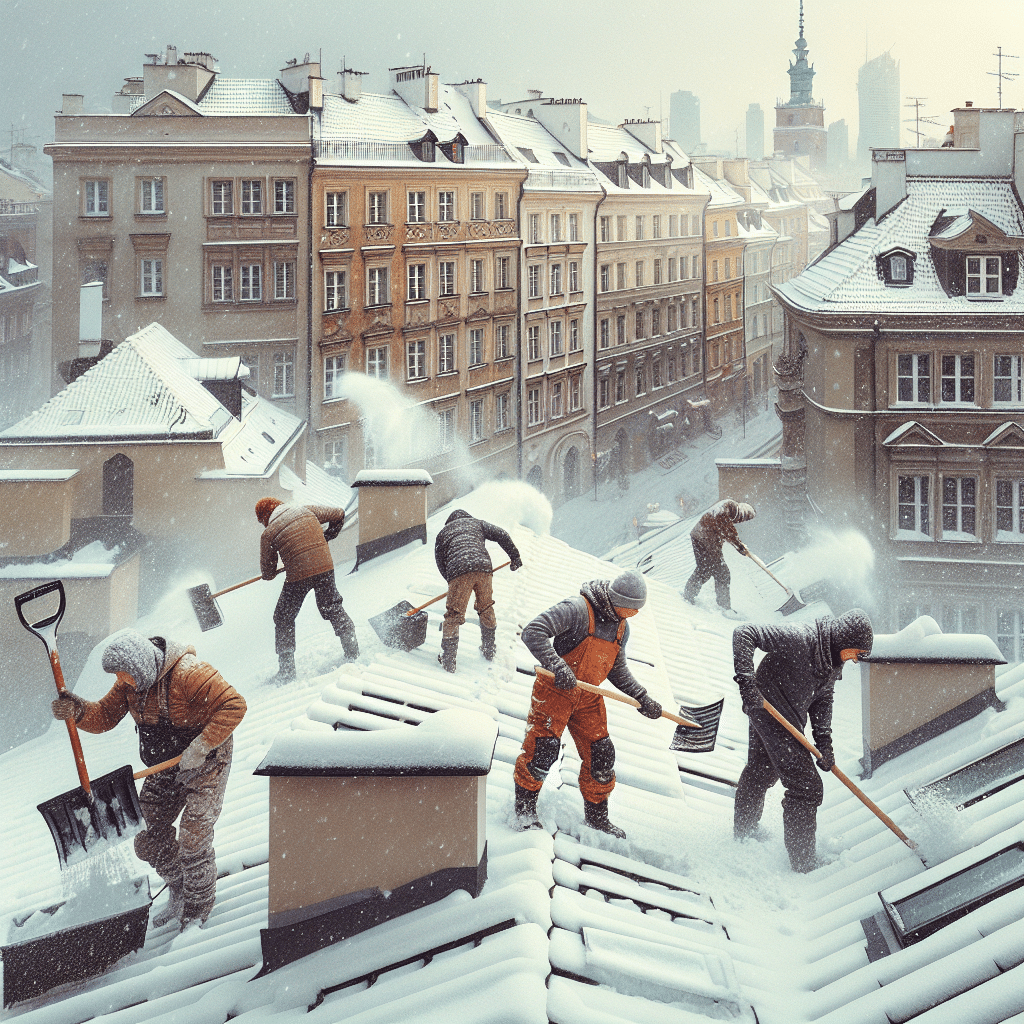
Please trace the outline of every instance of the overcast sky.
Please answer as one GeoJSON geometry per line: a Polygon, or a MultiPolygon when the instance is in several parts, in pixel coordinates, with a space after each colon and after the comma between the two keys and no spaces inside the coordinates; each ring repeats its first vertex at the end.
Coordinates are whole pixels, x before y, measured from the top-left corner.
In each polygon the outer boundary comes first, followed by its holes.
{"type": "MultiPolygon", "coordinates": [[[[12,124],[39,146],[52,137],[53,117],[64,93],[83,93],[87,112],[103,112],[125,77],[140,75],[145,54],[174,43],[179,49],[212,52],[227,77],[276,77],[287,59],[320,54],[330,90],[343,56],[350,67],[369,73],[363,88],[387,90],[387,68],[426,60],[446,83],[481,77],[488,83],[488,99],[521,98],[529,88],[559,97],[583,97],[595,117],[614,122],[643,116],[668,118],[670,93],[691,90],[702,99],[702,136],[714,149],[743,148],[744,115],[750,102],[761,104],[770,130],[776,100],[789,98],[788,64],[798,31],[799,0],[734,0],[718,3],[678,0],[512,3],[507,0],[435,0],[431,1],[331,0],[303,4],[247,0],[150,4],[60,0],[0,0],[0,155],[8,155],[12,124]]],[[[984,107],[997,104],[996,49],[1024,58],[1024,0],[805,0],[805,34],[815,69],[814,98],[825,102],[825,123],[845,118],[855,148],[857,131],[857,72],[864,59],[888,50],[900,63],[902,97],[924,97],[923,110],[936,119],[935,135],[943,135],[951,109],[969,99],[984,107]]],[[[1003,69],[1019,76],[1004,82],[1003,105],[1024,108],[1024,59],[1006,59],[1003,69]]]]}

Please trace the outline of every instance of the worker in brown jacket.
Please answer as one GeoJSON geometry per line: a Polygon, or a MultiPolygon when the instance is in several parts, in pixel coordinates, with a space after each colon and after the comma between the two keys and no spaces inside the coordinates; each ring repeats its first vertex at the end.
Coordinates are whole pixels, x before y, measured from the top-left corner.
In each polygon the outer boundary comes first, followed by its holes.
{"type": "Polygon", "coordinates": [[[755,509],[750,505],[727,498],[720,501],[703,514],[691,533],[691,540],[695,559],[695,568],[684,589],[683,598],[693,604],[699,591],[710,578],[714,577],[717,602],[721,609],[734,617],[738,617],[731,609],[730,585],[731,576],[722,554],[723,542],[728,542],[744,556],[748,550],[739,538],[735,524],[748,521],[755,517],[755,509]]]}
{"type": "Polygon", "coordinates": [[[205,923],[215,902],[217,871],[213,844],[214,828],[222,807],[232,759],[232,733],[246,713],[246,701],[213,667],[197,659],[195,648],[159,636],[148,639],[134,630],[124,630],[113,638],[102,655],[103,670],[117,675],[115,685],[96,703],[69,693],[52,702],[53,717],[63,720],[74,719],[79,729],[95,734],[111,730],[129,713],[136,724],[143,763],[152,766],[181,754],[180,764],[146,778],[139,797],[146,828],[135,837],[136,856],[153,866],[168,885],[169,903],[151,922],[158,927],[177,919],[182,930],[192,922],[205,923]],[[177,835],[173,824],[181,816],[177,835]]]}
{"type": "Polygon", "coordinates": [[[334,575],[334,565],[328,543],[340,533],[345,517],[344,509],[315,505],[284,504],[277,499],[266,497],[256,503],[256,517],[265,528],[261,537],[260,561],[262,578],[270,580],[276,575],[279,555],[286,571],[286,580],[274,613],[276,652],[279,660],[278,683],[295,679],[295,621],[306,595],[312,589],[320,615],[330,623],[342,643],[346,660],[353,660],[360,655],[354,624],[343,608],[334,575]]]}

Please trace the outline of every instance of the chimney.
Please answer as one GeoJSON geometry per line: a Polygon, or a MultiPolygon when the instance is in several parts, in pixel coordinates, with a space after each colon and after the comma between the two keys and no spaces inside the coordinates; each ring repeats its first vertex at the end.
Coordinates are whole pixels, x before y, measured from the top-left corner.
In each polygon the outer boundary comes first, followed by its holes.
{"type": "Polygon", "coordinates": [[[361,80],[362,76],[367,73],[344,68],[338,72],[339,78],[339,90],[341,97],[350,102],[358,102],[362,95],[361,80]]]}
{"type": "Polygon", "coordinates": [[[901,149],[884,150],[880,149],[872,149],[872,177],[871,182],[876,195],[875,222],[905,198],[907,194],[906,179],[906,151],[901,149]]]}
{"type": "Polygon", "coordinates": [[[627,120],[622,126],[626,131],[652,151],[658,153],[662,153],[662,128],[660,120],[641,120],[631,121],[627,120]]]}
{"type": "Polygon", "coordinates": [[[486,83],[480,78],[474,81],[467,81],[454,86],[455,90],[468,99],[475,116],[481,119],[485,118],[487,110],[486,101],[486,83]]]}
{"type": "Polygon", "coordinates": [[[177,47],[168,43],[165,54],[165,64],[172,66],[178,64],[177,47]]]}
{"type": "Polygon", "coordinates": [[[579,159],[587,160],[589,155],[588,138],[588,120],[587,105],[581,98],[552,100],[533,107],[533,114],[540,124],[570,152],[579,159]]]}
{"type": "Polygon", "coordinates": [[[79,358],[99,357],[102,340],[102,317],[103,285],[102,281],[95,281],[80,286],[79,358]]]}
{"type": "Polygon", "coordinates": [[[390,69],[392,73],[392,85],[395,92],[411,107],[419,107],[430,113],[437,112],[439,105],[439,75],[432,72],[429,66],[420,66],[390,69]]]}
{"type": "Polygon", "coordinates": [[[62,116],[81,116],[84,112],[84,96],[81,94],[63,94],[62,101],[62,108],[60,112],[62,116]]]}
{"type": "Polygon", "coordinates": [[[356,551],[356,569],[362,563],[403,546],[417,539],[427,543],[426,521],[427,515],[426,488],[434,482],[426,470],[364,470],[358,472],[351,486],[360,489],[359,506],[359,540],[356,551]]]}
{"type": "Polygon", "coordinates": [[[863,720],[864,777],[870,777],[874,769],[886,761],[978,715],[989,706],[1001,712],[1006,707],[995,694],[995,665],[1007,663],[991,638],[983,634],[945,635],[932,617],[923,615],[896,634],[876,635],[871,654],[863,659],[861,685],[863,720]]]}
{"type": "Polygon", "coordinates": [[[203,95],[216,77],[215,58],[205,53],[189,53],[179,65],[176,47],[169,45],[166,50],[164,63],[159,62],[159,55],[146,55],[155,58],[152,63],[143,64],[144,95],[150,100],[166,89],[174,91],[194,103],[203,95]]]}
{"type": "Polygon", "coordinates": [[[288,63],[280,72],[280,81],[288,92],[294,94],[309,94],[311,90],[311,79],[320,80],[321,71],[319,62],[311,61],[307,53],[302,62],[288,63]]]}

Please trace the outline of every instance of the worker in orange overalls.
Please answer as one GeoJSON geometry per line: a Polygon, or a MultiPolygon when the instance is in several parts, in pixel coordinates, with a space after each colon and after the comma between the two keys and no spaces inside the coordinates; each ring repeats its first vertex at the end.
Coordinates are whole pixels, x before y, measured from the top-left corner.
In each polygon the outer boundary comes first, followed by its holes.
{"type": "Polygon", "coordinates": [[[662,709],[628,670],[624,651],[628,636],[627,619],[636,614],[646,601],[646,583],[642,575],[631,569],[612,581],[594,580],[582,585],[579,596],[564,600],[537,616],[522,632],[522,641],[545,669],[555,677],[550,682],[538,673],[533,689],[525,739],[514,770],[516,827],[522,830],[542,827],[537,815],[537,798],[547,774],[559,756],[562,734],[567,725],[581,759],[579,784],[584,800],[586,825],[623,839],[626,833],[608,820],[608,797],[615,784],[614,747],[608,733],[604,698],[576,686],[578,680],[598,686],[607,678],[620,690],[640,703],[639,712],[652,720],[661,717],[662,709]]]}

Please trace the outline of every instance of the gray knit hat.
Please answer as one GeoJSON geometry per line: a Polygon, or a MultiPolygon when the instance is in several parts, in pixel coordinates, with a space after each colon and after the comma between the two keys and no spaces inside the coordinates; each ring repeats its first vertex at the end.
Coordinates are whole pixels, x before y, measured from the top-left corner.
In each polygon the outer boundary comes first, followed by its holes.
{"type": "Polygon", "coordinates": [[[610,583],[609,596],[613,605],[618,608],[638,609],[643,607],[646,601],[647,593],[646,581],[640,573],[634,570],[627,570],[610,583]]]}
{"type": "Polygon", "coordinates": [[[111,673],[123,672],[131,675],[135,682],[137,692],[144,695],[156,681],[163,666],[165,655],[153,642],[134,630],[126,629],[115,635],[104,651],[101,664],[104,670],[111,673]]]}

